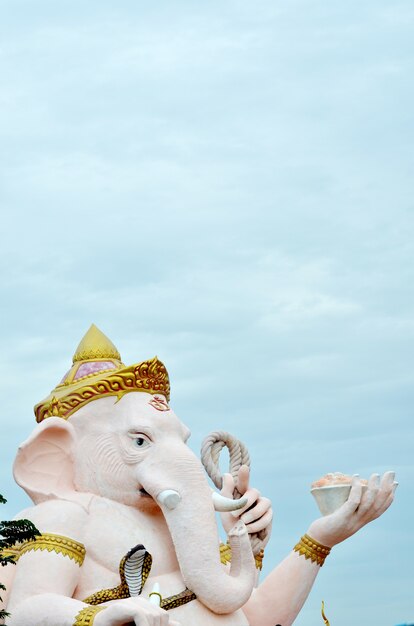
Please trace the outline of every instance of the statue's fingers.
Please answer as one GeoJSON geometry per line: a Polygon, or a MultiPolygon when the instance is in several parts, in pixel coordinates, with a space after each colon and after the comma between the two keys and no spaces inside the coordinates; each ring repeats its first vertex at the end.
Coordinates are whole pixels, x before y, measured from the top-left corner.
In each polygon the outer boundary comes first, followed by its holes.
{"type": "Polygon", "coordinates": [[[354,513],[359,506],[361,501],[362,491],[362,487],[359,475],[354,475],[352,479],[351,490],[348,499],[342,506],[338,511],[342,510],[344,512],[348,514],[354,513]]]}
{"type": "Polygon", "coordinates": [[[394,481],[391,487],[391,489],[383,505],[383,512],[390,506],[393,501],[395,496],[395,492],[397,488],[399,483],[398,482],[394,481]]]}
{"type": "Polygon", "coordinates": [[[168,626],[171,624],[170,615],[169,617],[167,610],[166,612],[165,610],[164,615],[160,616],[160,626],[168,626]]]}
{"type": "Polygon", "coordinates": [[[148,618],[147,620],[147,616],[146,616],[141,613],[134,615],[134,622],[135,626],[151,626],[151,625],[148,618]]]}
{"type": "Polygon", "coordinates": [[[380,482],[380,478],[379,474],[372,474],[368,481],[367,488],[362,490],[361,500],[358,509],[358,515],[361,517],[365,515],[370,509],[376,500],[378,495],[380,482]]]}
{"type": "Polygon", "coordinates": [[[395,491],[398,485],[396,482],[391,491],[386,499],[382,504],[380,508],[376,511],[376,517],[378,517],[384,513],[391,505],[394,499],[394,497],[395,491]]]}
{"type": "Polygon", "coordinates": [[[240,494],[243,496],[249,487],[249,483],[250,471],[248,465],[241,465],[238,474],[236,487],[240,494]]]}
{"type": "MultiPolygon", "coordinates": [[[[145,602],[145,606],[143,609],[142,602],[142,598],[135,597],[130,599],[135,603],[135,600],[138,605],[135,620],[137,615],[141,619],[144,624],[147,623],[143,621],[145,617],[148,622],[150,626],[162,624],[162,620],[161,618],[168,615],[165,610],[162,609],[156,604],[151,603],[151,598],[145,602]]],[[[138,622],[140,626],[141,626],[141,622],[138,622]]]]}
{"type": "Polygon", "coordinates": [[[382,515],[389,507],[393,501],[395,493],[398,483],[394,481],[389,490],[381,492],[372,508],[373,514],[371,519],[375,519],[382,515]]]}
{"type": "MultiPolygon", "coordinates": [[[[145,618],[150,626],[154,626],[152,625],[155,624],[160,621],[159,618],[159,614],[158,610],[154,610],[156,609],[155,605],[150,605],[146,607],[145,608],[145,612],[140,610],[139,615],[140,619],[142,620],[145,625],[147,623],[143,621],[145,618]]],[[[141,622],[137,623],[141,626],[141,622]]]]}
{"type": "Polygon", "coordinates": [[[164,614],[158,614],[153,616],[154,626],[168,626],[169,620],[168,614],[165,611],[164,614]]]}
{"type": "Polygon", "coordinates": [[[271,509],[271,502],[269,498],[260,497],[256,503],[250,510],[245,512],[241,517],[242,520],[246,525],[250,523],[260,519],[265,513],[271,509]]]}
{"type": "Polygon", "coordinates": [[[247,498],[247,502],[244,507],[231,513],[232,516],[238,518],[258,501],[260,497],[260,493],[257,489],[253,488],[249,488],[243,495],[243,497],[247,498]]]}
{"type": "Polygon", "coordinates": [[[395,471],[389,471],[385,472],[381,479],[378,494],[374,506],[379,512],[382,509],[383,505],[386,501],[390,495],[394,493],[394,486],[395,471]]]}
{"type": "Polygon", "coordinates": [[[273,514],[272,510],[268,510],[259,520],[246,525],[247,530],[250,534],[258,532],[265,529],[271,522],[273,518],[273,514]]]}
{"type": "Polygon", "coordinates": [[[168,626],[169,620],[168,612],[154,605],[153,604],[152,610],[148,618],[151,623],[151,618],[155,626],[168,626]]]}
{"type": "Polygon", "coordinates": [[[394,482],[395,482],[395,472],[393,471],[388,471],[383,474],[383,475],[380,482],[380,490],[383,490],[389,492],[392,490],[394,482]]]}
{"type": "Polygon", "coordinates": [[[380,484],[380,475],[377,473],[373,473],[370,477],[368,481],[367,490],[375,492],[378,491],[380,484]]]}
{"type": "Polygon", "coordinates": [[[220,493],[224,496],[229,498],[233,498],[233,494],[235,486],[234,480],[232,475],[229,473],[225,473],[223,476],[223,481],[222,488],[220,493]]]}

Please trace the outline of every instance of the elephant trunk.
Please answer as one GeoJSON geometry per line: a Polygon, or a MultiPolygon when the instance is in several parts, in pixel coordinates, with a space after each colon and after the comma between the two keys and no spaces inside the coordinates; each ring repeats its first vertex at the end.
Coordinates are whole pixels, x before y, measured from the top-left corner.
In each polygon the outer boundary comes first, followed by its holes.
{"type": "MultiPolygon", "coordinates": [[[[160,493],[169,490],[179,494],[171,508],[165,503],[160,504],[172,538],[185,585],[196,594],[198,599],[213,612],[218,614],[231,613],[242,607],[248,600],[254,587],[256,574],[253,556],[246,527],[241,521],[237,522],[229,534],[232,557],[230,572],[226,572],[220,561],[218,531],[210,488],[200,462],[186,445],[177,446],[174,457],[174,465],[162,479],[160,475],[160,467],[149,465],[146,469],[147,480],[142,482],[145,488],[156,500],[160,493]],[[153,476],[158,476],[155,485],[153,476]]],[[[171,443],[168,454],[171,455],[171,443]]]]}

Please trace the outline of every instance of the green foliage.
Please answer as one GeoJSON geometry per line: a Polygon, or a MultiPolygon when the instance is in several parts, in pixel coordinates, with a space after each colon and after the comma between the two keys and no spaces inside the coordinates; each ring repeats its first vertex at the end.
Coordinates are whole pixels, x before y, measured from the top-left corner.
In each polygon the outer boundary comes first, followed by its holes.
{"type": "MultiPolygon", "coordinates": [[[[17,543],[21,543],[32,539],[40,534],[32,523],[28,520],[3,521],[0,522],[0,550],[11,547],[17,543]]],[[[7,557],[0,556],[0,561],[2,565],[5,558],[7,563],[7,557]]]]}
{"type": "MultiPolygon", "coordinates": [[[[30,520],[22,519],[24,520],[0,521],[0,563],[3,567],[10,563],[15,564],[14,556],[3,556],[3,550],[10,548],[16,544],[31,540],[40,534],[40,533],[30,520]]],[[[8,616],[9,615],[6,611],[0,610],[0,619],[8,616]]],[[[0,493],[0,503],[7,503],[4,498],[0,493]]],[[[0,583],[0,590],[5,591],[6,589],[4,585],[0,583]]]]}

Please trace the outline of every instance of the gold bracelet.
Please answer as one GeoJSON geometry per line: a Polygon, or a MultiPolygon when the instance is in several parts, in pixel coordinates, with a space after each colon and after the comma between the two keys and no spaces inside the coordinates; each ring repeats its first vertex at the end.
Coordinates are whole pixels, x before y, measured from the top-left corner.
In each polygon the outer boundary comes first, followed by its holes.
{"type": "Polygon", "coordinates": [[[107,607],[93,606],[87,606],[81,610],[77,615],[73,626],[93,626],[94,619],[97,613],[105,609],[107,607]]]}
{"type": "MultiPolygon", "coordinates": [[[[220,558],[222,565],[226,565],[231,562],[231,547],[227,544],[220,543],[220,558]]],[[[263,565],[264,549],[261,549],[259,553],[254,556],[256,568],[261,571],[263,565]]]]}
{"type": "Polygon", "coordinates": [[[263,564],[264,553],[264,549],[261,549],[259,553],[255,555],[255,563],[256,567],[259,571],[262,570],[263,564]]]}
{"type": "Polygon", "coordinates": [[[295,546],[293,550],[303,556],[307,559],[311,559],[312,562],[316,562],[321,568],[327,556],[330,554],[331,548],[325,546],[321,544],[309,536],[310,535],[305,534],[295,546]]]}

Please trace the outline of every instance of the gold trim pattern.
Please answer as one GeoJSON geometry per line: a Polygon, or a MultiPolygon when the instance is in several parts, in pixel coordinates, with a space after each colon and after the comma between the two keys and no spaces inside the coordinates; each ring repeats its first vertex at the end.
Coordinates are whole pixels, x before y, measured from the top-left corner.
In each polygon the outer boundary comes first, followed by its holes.
{"type": "Polygon", "coordinates": [[[24,543],[21,546],[16,557],[16,560],[26,553],[26,552],[39,550],[42,551],[54,552],[68,557],[74,561],[80,566],[82,566],[86,552],[84,545],[72,539],[62,536],[54,534],[43,534],[35,539],[24,543]]]}
{"type": "Polygon", "coordinates": [[[18,547],[9,547],[11,548],[6,548],[1,551],[0,552],[1,556],[4,557],[12,557],[15,564],[17,562],[19,555],[20,551],[18,547]]]}
{"type": "Polygon", "coordinates": [[[322,567],[326,558],[331,552],[331,548],[325,546],[321,544],[309,536],[310,535],[305,534],[295,546],[293,550],[303,556],[307,559],[311,559],[312,562],[316,562],[320,567],[322,567]]]}
{"type": "Polygon", "coordinates": [[[103,589],[96,592],[90,595],[86,598],[81,601],[96,606],[101,604],[112,600],[129,598],[130,594],[128,586],[125,582],[125,584],[121,584],[113,588],[103,589]]]}
{"type": "Polygon", "coordinates": [[[108,358],[103,361],[98,361],[95,359],[91,360],[87,360],[80,362],[76,362],[65,376],[64,380],[57,385],[55,389],[59,389],[62,387],[67,387],[73,384],[78,384],[78,383],[95,377],[99,375],[118,370],[123,368],[126,366],[122,363],[123,362],[108,358]],[[114,367],[103,368],[80,377],[75,377],[80,367],[85,363],[103,363],[108,362],[112,363],[114,367]]]}
{"type": "Polygon", "coordinates": [[[183,592],[166,598],[162,598],[160,605],[160,609],[161,608],[167,611],[177,607],[182,606],[198,598],[195,593],[186,588],[183,592]]]}
{"type": "MultiPolygon", "coordinates": [[[[96,606],[112,600],[128,598],[130,597],[129,589],[127,585],[123,586],[122,584],[112,589],[105,589],[97,592],[91,595],[82,601],[96,606]]],[[[180,606],[184,605],[197,598],[196,594],[187,588],[185,590],[175,595],[164,598],[158,593],[153,592],[148,595],[158,595],[161,601],[159,606],[163,609],[167,611],[180,606]]]]}
{"type": "Polygon", "coordinates": [[[97,613],[105,609],[106,607],[87,606],[80,611],[77,615],[73,626],[93,626],[94,619],[97,613]]]}
{"type": "Polygon", "coordinates": [[[261,549],[259,553],[256,555],[255,556],[255,560],[256,568],[260,571],[262,570],[263,564],[264,553],[264,549],[261,549]]]}
{"type": "Polygon", "coordinates": [[[231,561],[231,549],[229,545],[227,544],[220,543],[220,548],[219,546],[220,552],[220,559],[222,564],[225,565],[229,564],[231,561]]]}
{"type": "Polygon", "coordinates": [[[118,350],[111,340],[101,331],[97,328],[95,324],[92,324],[80,342],[73,357],[73,363],[93,359],[98,359],[113,358],[121,362],[121,357],[118,350]]]}
{"type": "Polygon", "coordinates": [[[324,601],[322,600],[321,610],[321,614],[324,621],[325,626],[330,626],[330,623],[325,614],[324,609],[324,601]]]}
{"type": "MultiPolygon", "coordinates": [[[[232,556],[230,546],[227,544],[220,543],[220,559],[222,564],[225,565],[230,564],[232,556]]],[[[261,570],[263,566],[264,550],[262,549],[255,557],[255,563],[257,570],[261,570]]]]}
{"type": "Polygon", "coordinates": [[[73,358],[73,363],[86,361],[89,360],[99,360],[114,359],[120,361],[121,359],[119,352],[115,349],[116,350],[111,350],[95,348],[94,350],[86,350],[76,353],[73,358]]]}
{"type": "Polygon", "coordinates": [[[73,386],[56,388],[48,398],[34,407],[37,423],[48,417],[57,416],[66,419],[81,407],[100,397],[115,396],[120,399],[128,392],[140,391],[152,394],[164,394],[168,401],[170,397],[170,386],[168,373],[163,363],[155,358],[107,374],[103,376],[98,373],[96,381],[88,385],[82,384],[79,388],[75,382],[73,386]]]}

